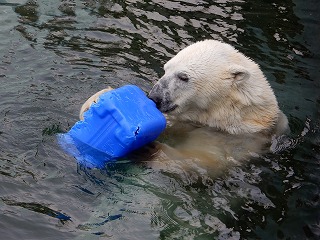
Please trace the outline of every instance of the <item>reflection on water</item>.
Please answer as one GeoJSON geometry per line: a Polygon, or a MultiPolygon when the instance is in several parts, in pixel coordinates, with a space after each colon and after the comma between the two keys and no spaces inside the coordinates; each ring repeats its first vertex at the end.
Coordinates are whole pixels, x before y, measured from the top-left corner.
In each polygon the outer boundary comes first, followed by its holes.
{"type": "Polygon", "coordinates": [[[98,239],[102,237],[117,239],[187,239],[315,239],[320,235],[318,214],[319,204],[319,99],[319,47],[317,42],[319,19],[319,7],[317,1],[287,0],[280,2],[230,0],[208,1],[145,1],[63,0],[57,1],[37,0],[22,1],[0,0],[0,130],[0,186],[1,236],[6,239],[67,239],[76,237],[80,239],[98,239]],[[292,134],[279,140],[279,145],[273,145],[273,153],[258,156],[242,165],[231,167],[213,179],[208,168],[198,165],[196,159],[186,160],[191,167],[186,169],[179,162],[157,161],[152,166],[146,157],[152,146],[137,154],[142,161],[136,162],[129,157],[106,165],[105,169],[89,169],[77,165],[75,160],[60,149],[56,141],[56,133],[67,132],[76,121],[81,103],[93,93],[107,86],[117,87],[128,83],[138,85],[147,92],[162,73],[162,65],[182,48],[193,42],[205,38],[212,38],[230,43],[259,63],[275,91],[282,109],[289,118],[292,134]]]}

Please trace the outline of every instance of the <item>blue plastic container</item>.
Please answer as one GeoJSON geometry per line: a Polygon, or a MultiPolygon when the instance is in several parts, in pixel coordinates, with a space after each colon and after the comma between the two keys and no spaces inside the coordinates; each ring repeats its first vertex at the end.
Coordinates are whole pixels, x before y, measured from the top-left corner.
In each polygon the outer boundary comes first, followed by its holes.
{"type": "Polygon", "coordinates": [[[101,95],[98,102],[92,105],[88,111],[84,113],[84,120],[76,123],[67,134],[74,139],[74,143],[83,143],[87,146],[76,147],[82,153],[84,148],[87,153],[89,146],[95,150],[103,153],[107,156],[104,161],[125,156],[130,152],[137,149],[150,142],[156,139],[166,127],[166,120],[164,116],[156,107],[154,102],[147,98],[144,92],[136,86],[130,85],[129,85],[107,92],[101,95]]]}

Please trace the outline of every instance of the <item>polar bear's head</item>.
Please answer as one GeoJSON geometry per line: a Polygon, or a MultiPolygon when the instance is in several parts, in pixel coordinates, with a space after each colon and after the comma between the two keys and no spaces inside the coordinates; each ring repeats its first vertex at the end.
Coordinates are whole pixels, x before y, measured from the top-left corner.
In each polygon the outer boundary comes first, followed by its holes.
{"type": "Polygon", "coordinates": [[[217,128],[232,133],[257,132],[272,128],[277,119],[279,111],[276,99],[273,92],[258,65],[228,44],[213,40],[205,40],[193,44],[182,50],[164,65],[165,74],[161,78],[154,86],[148,95],[156,104],[161,111],[181,121],[190,121],[217,128]]]}

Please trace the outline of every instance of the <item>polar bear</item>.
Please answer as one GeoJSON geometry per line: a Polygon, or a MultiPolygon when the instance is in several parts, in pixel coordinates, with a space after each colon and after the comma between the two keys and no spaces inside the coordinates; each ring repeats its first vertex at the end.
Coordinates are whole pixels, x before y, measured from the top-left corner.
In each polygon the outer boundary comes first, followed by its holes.
{"type": "MultiPolygon", "coordinates": [[[[158,109],[164,113],[170,123],[166,139],[174,139],[163,143],[157,144],[156,151],[163,153],[167,160],[178,159],[185,163],[186,158],[200,160],[202,166],[214,166],[210,169],[218,171],[224,163],[229,161],[233,162],[248,158],[254,153],[262,153],[261,149],[270,142],[272,136],[283,134],[288,128],[288,120],[279,107],[274,93],[261,70],[257,64],[230,45],[216,40],[203,40],[186,47],[164,65],[165,73],[152,88],[148,96],[155,102],[158,109]]],[[[96,102],[100,94],[111,89],[104,89],[90,97],[81,108],[80,119],[93,102],[96,102]]],[[[165,164],[170,167],[175,164],[165,164]]],[[[151,154],[156,157],[160,154],[151,154]]]]}
{"type": "Polygon", "coordinates": [[[232,134],[254,133],[263,132],[267,134],[280,134],[286,130],[288,122],[286,117],[279,108],[275,95],[264,75],[257,64],[230,45],[216,40],[205,40],[192,44],[181,51],[164,65],[165,74],[154,86],[148,95],[157,105],[162,112],[167,113],[169,117],[175,121],[182,122],[190,122],[214,128],[232,134]]]}

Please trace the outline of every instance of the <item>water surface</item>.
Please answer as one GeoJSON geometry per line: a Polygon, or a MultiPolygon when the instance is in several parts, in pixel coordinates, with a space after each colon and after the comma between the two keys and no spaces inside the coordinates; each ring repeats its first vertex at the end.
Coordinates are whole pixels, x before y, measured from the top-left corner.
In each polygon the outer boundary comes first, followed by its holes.
{"type": "Polygon", "coordinates": [[[319,5],[316,0],[304,1],[297,0],[273,1],[236,0],[198,1],[124,1],[36,0],[22,1],[0,0],[0,214],[0,233],[3,239],[197,239],[319,239],[319,161],[320,157],[319,116],[319,72],[320,60],[318,40],[320,36],[319,5]],[[167,167],[152,167],[144,162],[131,161],[130,157],[106,165],[102,170],[84,168],[62,150],[57,143],[56,133],[67,132],[78,119],[78,112],[82,104],[90,95],[107,86],[118,87],[127,84],[136,84],[147,92],[163,73],[162,65],[183,48],[194,41],[211,38],[230,43],[260,64],[275,92],[281,108],[288,117],[292,132],[276,152],[254,158],[241,165],[230,168],[217,177],[211,177],[206,168],[186,170],[177,164],[167,167]]]}

